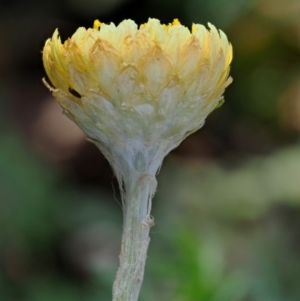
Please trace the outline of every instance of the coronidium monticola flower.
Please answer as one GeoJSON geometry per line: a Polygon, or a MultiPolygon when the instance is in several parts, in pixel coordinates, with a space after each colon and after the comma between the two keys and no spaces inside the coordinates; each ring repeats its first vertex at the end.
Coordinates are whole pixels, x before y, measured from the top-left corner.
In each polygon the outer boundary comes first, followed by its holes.
{"type": "Polygon", "coordinates": [[[208,114],[218,106],[225,89],[232,82],[229,76],[232,48],[225,34],[209,23],[209,31],[203,25],[193,24],[191,31],[176,20],[171,25],[162,25],[157,19],[151,19],[139,27],[131,20],[126,20],[116,26],[112,23],[108,25],[95,21],[94,28],[79,28],[74,35],[62,44],[57,29],[51,39],[47,40],[43,52],[43,61],[48,76],[53,86],[52,92],[63,108],[66,115],[81,127],[88,137],[95,142],[108,159],[119,178],[125,179],[129,170],[146,171],[154,174],[161,163],[164,156],[187,136],[200,128],[208,114]]]}
{"type": "Polygon", "coordinates": [[[206,117],[222,102],[224,90],[232,81],[229,75],[232,56],[232,48],[225,34],[209,23],[208,28],[198,24],[193,24],[191,30],[184,26],[176,19],[169,25],[162,24],[156,19],[151,19],[139,27],[131,20],[125,20],[116,27],[113,23],[105,24],[95,21],[92,29],[79,28],[72,37],[62,43],[57,30],[46,43],[43,50],[43,63],[52,86],[45,82],[61,105],[65,114],[77,124],[86,134],[89,140],[97,145],[112,165],[123,191],[124,215],[124,233],[119,268],[113,291],[114,300],[131,301],[137,299],[142,278],[149,239],[148,235],[152,220],[150,216],[151,200],[156,188],[155,175],[165,156],[185,138],[203,125],[206,117]]]}

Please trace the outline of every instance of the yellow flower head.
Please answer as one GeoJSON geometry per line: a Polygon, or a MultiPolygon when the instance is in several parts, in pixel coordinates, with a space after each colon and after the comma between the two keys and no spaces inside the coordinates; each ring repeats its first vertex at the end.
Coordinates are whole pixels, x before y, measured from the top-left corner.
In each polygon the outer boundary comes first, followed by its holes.
{"type": "Polygon", "coordinates": [[[89,138],[95,142],[108,158],[114,169],[118,157],[126,161],[129,168],[144,169],[152,165],[155,156],[162,158],[188,135],[201,127],[206,117],[220,102],[225,89],[232,81],[229,74],[232,57],[232,48],[225,34],[210,24],[207,30],[203,25],[193,24],[191,31],[176,19],[169,25],[162,24],[156,19],[151,19],[139,27],[133,20],[125,20],[117,26],[96,21],[93,28],[79,28],[74,35],[62,44],[57,29],[46,43],[43,50],[43,62],[48,76],[54,88],[50,88],[68,116],[82,128],[89,138]],[[143,163],[132,162],[138,153],[143,163]]]}

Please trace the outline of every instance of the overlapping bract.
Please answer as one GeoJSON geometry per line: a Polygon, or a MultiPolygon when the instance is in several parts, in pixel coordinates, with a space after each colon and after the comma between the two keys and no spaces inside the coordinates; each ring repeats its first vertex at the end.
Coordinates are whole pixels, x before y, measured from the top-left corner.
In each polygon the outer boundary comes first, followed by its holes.
{"type": "MultiPolygon", "coordinates": [[[[109,25],[101,24],[100,31],[97,27],[88,29],[80,27],[72,37],[62,44],[56,29],[52,38],[47,41],[43,53],[44,66],[49,77],[54,86],[67,93],[70,86],[82,95],[91,88],[97,88],[101,91],[105,92],[115,86],[122,85],[117,80],[125,73],[136,73],[135,86],[143,84],[148,92],[154,96],[166,85],[172,80],[183,84],[184,88],[191,88],[190,95],[202,94],[213,89],[216,95],[221,94],[228,83],[229,67],[232,57],[232,48],[223,32],[218,32],[214,26],[210,25],[210,32],[202,25],[196,24],[192,25],[192,31],[175,21],[172,25],[161,25],[157,19],[149,19],[148,23],[141,25],[139,29],[133,20],[125,20],[116,27],[113,23],[109,25]]],[[[122,94],[125,102],[127,95],[122,94]]],[[[115,99],[121,97],[117,93],[115,99]]]]}
{"type": "Polygon", "coordinates": [[[72,37],[62,44],[57,29],[46,43],[43,52],[43,61],[48,76],[54,88],[53,92],[68,116],[72,119],[93,139],[102,143],[110,154],[113,148],[120,147],[123,151],[129,148],[143,148],[136,145],[152,145],[174,139],[173,144],[165,147],[168,151],[173,148],[190,133],[201,127],[206,117],[218,104],[226,87],[232,82],[229,74],[232,57],[232,48],[225,34],[209,23],[209,29],[194,23],[191,31],[176,20],[170,25],[160,24],[158,19],[149,19],[149,21],[139,27],[131,20],[126,20],[116,26],[112,23],[108,25],[95,21],[94,28],[79,28],[72,37]]]}

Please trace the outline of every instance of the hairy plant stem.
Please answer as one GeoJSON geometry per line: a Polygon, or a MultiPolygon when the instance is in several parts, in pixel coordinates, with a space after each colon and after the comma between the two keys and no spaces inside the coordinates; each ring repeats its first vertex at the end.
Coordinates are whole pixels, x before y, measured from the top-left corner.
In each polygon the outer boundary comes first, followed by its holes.
{"type": "Polygon", "coordinates": [[[150,241],[149,234],[150,228],[153,224],[153,221],[150,215],[152,198],[156,189],[156,180],[154,176],[146,173],[137,173],[136,171],[131,174],[130,178],[125,181],[124,218],[123,232],[120,257],[120,264],[113,287],[113,301],[137,301],[143,278],[148,246],[150,241]]]}

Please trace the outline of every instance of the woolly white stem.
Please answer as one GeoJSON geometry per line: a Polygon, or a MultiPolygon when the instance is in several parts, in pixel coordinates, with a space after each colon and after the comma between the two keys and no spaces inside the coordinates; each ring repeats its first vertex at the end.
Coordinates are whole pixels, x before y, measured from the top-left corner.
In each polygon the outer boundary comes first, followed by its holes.
{"type": "Polygon", "coordinates": [[[120,264],[113,287],[113,301],[137,301],[143,278],[148,246],[150,241],[149,234],[150,227],[153,225],[153,221],[150,215],[152,198],[156,189],[156,180],[154,176],[146,173],[138,173],[135,171],[130,175],[130,179],[126,179],[125,186],[124,215],[123,235],[122,240],[120,257],[120,264]]]}

